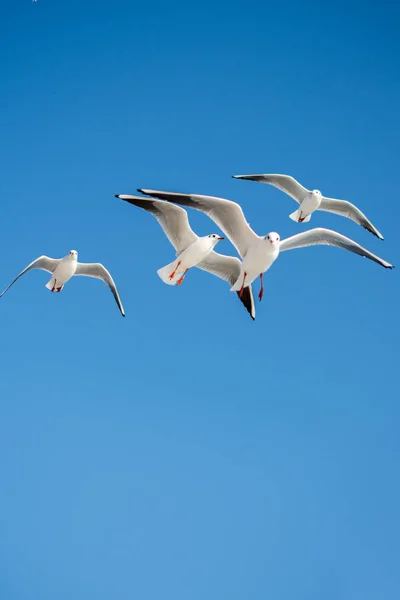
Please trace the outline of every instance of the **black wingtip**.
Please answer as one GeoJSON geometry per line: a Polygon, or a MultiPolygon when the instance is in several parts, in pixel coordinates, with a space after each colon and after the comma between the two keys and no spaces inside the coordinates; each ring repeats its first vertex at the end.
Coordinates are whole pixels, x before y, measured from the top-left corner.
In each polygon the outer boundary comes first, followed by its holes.
{"type": "Polygon", "coordinates": [[[255,316],[252,315],[253,304],[252,299],[252,293],[251,288],[250,286],[246,286],[243,290],[241,295],[240,296],[240,292],[236,292],[239,299],[242,303],[246,309],[250,316],[253,321],[255,320],[255,316]]]}
{"type": "Polygon", "coordinates": [[[120,198],[120,195],[118,194],[113,195],[117,198],[120,198]]]}

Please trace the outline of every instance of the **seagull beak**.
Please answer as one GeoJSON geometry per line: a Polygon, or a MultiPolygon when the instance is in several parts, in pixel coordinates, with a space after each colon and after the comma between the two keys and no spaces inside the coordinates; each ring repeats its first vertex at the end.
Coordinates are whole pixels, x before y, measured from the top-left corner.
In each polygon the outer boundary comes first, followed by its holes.
{"type": "Polygon", "coordinates": [[[226,238],[222,237],[218,237],[218,240],[223,240],[226,238]]]}

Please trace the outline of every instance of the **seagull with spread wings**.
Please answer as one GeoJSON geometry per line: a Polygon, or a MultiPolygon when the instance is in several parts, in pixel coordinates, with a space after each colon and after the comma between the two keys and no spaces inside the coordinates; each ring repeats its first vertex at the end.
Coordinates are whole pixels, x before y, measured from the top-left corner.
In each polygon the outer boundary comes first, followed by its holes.
{"type": "MultiPolygon", "coordinates": [[[[181,285],[188,270],[193,267],[209,272],[233,285],[241,273],[241,261],[235,257],[222,255],[214,251],[215,244],[223,238],[216,234],[200,237],[195,234],[190,226],[186,210],[171,203],[141,196],[122,195],[115,196],[154,215],[176,251],[176,258],[173,262],[158,270],[157,273],[164,282],[170,285],[181,285]]],[[[241,300],[253,320],[255,319],[255,308],[251,284],[247,284],[240,295],[241,300]]]]}
{"type": "Polygon", "coordinates": [[[102,264],[96,263],[78,263],[78,252],[72,249],[63,259],[54,259],[43,255],[38,258],[28,265],[11,283],[0,295],[1,298],[13,284],[23,275],[30,270],[35,269],[42,270],[51,274],[51,279],[45,286],[52,292],[61,292],[65,284],[74,276],[85,276],[100,279],[109,287],[116,301],[122,315],[125,316],[125,314],[116,286],[110,274],[102,264]]]}
{"type": "Polygon", "coordinates": [[[230,291],[237,291],[241,296],[245,286],[251,284],[259,275],[261,284],[259,296],[260,302],[264,293],[263,280],[263,273],[268,270],[278,257],[280,252],[292,249],[316,245],[330,245],[342,248],[369,259],[388,269],[392,269],[393,265],[370,252],[349,238],[329,229],[317,228],[281,240],[279,234],[272,232],[264,236],[257,235],[251,228],[247,222],[241,207],[235,202],[226,199],[209,196],[169,192],[147,189],[139,189],[138,191],[149,196],[196,209],[208,215],[220,228],[235,247],[242,259],[240,274],[232,286],[230,291]]]}
{"type": "Polygon", "coordinates": [[[311,218],[312,213],[318,210],[334,213],[349,218],[376,236],[380,239],[384,239],[380,232],[376,228],[358,208],[348,201],[335,199],[323,196],[319,190],[309,190],[303,186],[291,176],[279,174],[257,174],[253,175],[236,175],[232,177],[236,179],[250,180],[272,185],[289,195],[300,205],[298,209],[289,215],[291,219],[297,222],[308,222],[311,218]]]}

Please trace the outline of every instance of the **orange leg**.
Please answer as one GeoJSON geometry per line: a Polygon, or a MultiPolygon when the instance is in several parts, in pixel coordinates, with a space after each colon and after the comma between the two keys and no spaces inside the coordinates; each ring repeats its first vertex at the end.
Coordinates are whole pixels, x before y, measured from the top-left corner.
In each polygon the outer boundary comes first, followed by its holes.
{"type": "Polygon", "coordinates": [[[189,269],[186,269],[182,276],[177,280],[177,284],[179,287],[182,283],[185,277],[185,276],[189,269]]]}
{"type": "Polygon", "coordinates": [[[56,280],[54,280],[54,282],[53,286],[51,290],[51,292],[54,292],[56,289],[56,280]]]}
{"type": "Polygon", "coordinates": [[[241,299],[245,285],[245,282],[247,275],[246,271],[244,274],[243,281],[241,288],[239,292],[239,296],[241,299]]]}
{"type": "Polygon", "coordinates": [[[261,301],[263,297],[264,292],[263,279],[263,274],[260,274],[260,278],[261,286],[259,294],[259,300],[261,303],[261,301]]]}
{"type": "Polygon", "coordinates": [[[61,292],[64,286],[65,285],[61,285],[61,286],[56,288],[56,292],[58,293],[61,292]]]}
{"type": "Polygon", "coordinates": [[[177,264],[177,265],[174,271],[169,275],[169,279],[172,280],[174,277],[181,263],[181,262],[180,260],[177,264]]]}

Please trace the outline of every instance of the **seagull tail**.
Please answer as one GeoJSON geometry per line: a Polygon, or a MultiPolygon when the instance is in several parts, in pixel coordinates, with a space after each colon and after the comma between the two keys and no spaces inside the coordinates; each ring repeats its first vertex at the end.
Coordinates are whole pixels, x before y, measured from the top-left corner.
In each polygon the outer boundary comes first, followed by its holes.
{"type": "Polygon", "coordinates": [[[300,208],[298,209],[289,215],[289,218],[297,222],[305,222],[303,223],[309,222],[311,218],[311,214],[307,215],[305,218],[300,221],[301,216],[301,212],[300,208]]]}
{"type": "Polygon", "coordinates": [[[242,287],[243,277],[243,275],[240,275],[234,284],[231,286],[230,291],[233,292],[239,292],[242,287]]]}
{"type": "Polygon", "coordinates": [[[169,285],[175,285],[180,276],[184,273],[182,270],[178,268],[178,260],[174,260],[174,261],[161,268],[157,270],[157,273],[163,282],[169,285]]]}
{"type": "Polygon", "coordinates": [[[55,281],[53,277],[52,277],[48,283],[47,283],[45,287],[51,291],[55,288],[54,287],[55,281]]]}

